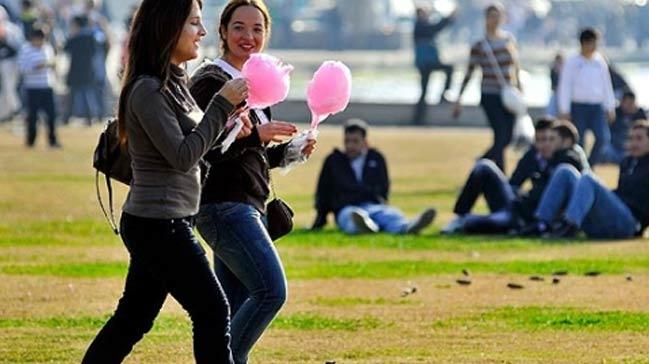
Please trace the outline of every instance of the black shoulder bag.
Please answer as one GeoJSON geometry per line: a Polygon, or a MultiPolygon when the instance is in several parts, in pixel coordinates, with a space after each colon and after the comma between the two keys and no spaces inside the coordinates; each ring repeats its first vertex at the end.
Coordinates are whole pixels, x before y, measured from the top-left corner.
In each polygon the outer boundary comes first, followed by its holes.
{"type": "Polygon", "coordinates": [[[131,158],[125,146],[120,144],[117,118],[108,122],[105,130],[101,134],[97,146],[94,151],[93,166],[96,169],[95,182],[96,191],[98,200],[103,213],[115,234],[119,234],[119,232],[114,214],[113,203],[113,191],[111,181],[113,179],[129,186],[132,179],[131,158]],[[99,173],[104,174],[109,200],[109,211],[108,213],[101,196],[99,186],[99,173]]]}
{"type": "MultiPolygon", "coordinates": [[[[283,200],[277,196],[272,176],[272,172],[269,168],[269,179],[272,195],[272,200],[266,204],[266,208],[267,228],[269,235],[273,241],[275,241],[289,234],[293,229],[294,225],[293,221],[294,213],[290,206],[283,200]]],[[[266,157],[267,161],[269,161],[268,156],[264,148],[264,153],[266,157]]]]}

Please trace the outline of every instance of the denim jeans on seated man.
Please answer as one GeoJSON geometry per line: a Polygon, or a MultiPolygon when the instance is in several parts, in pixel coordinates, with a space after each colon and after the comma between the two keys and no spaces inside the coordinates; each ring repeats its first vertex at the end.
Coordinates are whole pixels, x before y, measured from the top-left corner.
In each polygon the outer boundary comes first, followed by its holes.
{"type": "Polygon", "coordinates": [[[357,206],[348,206],[339,211],[336,217],[337,224],[342,231],[348,234],[357,234],[362,233],[351,215],[358,214],[376,225],[376,230],[392,234],[403,234],[407,232],[410,222],[399,209],[387,205],[379,204],[364,204],[357,206]]]}
{"type": "Polygon", "coordinates": [[[201,235],[213,249],[216,276],[222,285],[230,305],[232,318],[231,323],[232,350],[236,364],[247,363],[250,351],[277,314],[287,299],[287,283],[282,264],[276,249],[267,232],[261,213],[251,205],[232,202],[225,202],[216,204],[202,205],[197,218],[197,227],[201,235]]]}
{"type": "Polygon", "coordinates": [[[562,165],[554,174],[543,196],[536,215],[540,221],[551,222],[560,217],[560,214],[563,210],[565,220],[584,231],[588,237],[600,239],[624,239],[634,237],[638,230],[639,225],[629,208],[625,205],[619,197],[605,186],[593,175],[589,173],[582,175],[572,166],[562,165]]]}

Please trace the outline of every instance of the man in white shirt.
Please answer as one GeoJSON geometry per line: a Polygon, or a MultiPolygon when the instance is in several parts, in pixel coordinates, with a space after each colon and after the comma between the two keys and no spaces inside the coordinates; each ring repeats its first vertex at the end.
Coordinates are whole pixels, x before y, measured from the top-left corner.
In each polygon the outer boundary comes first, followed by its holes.
{"type": "Polygon", "coordinates": [[[610,131],[606,119],[611,122],[615,120],[616,102],[608,66],[605,59],[597,50],[599,36],[596,30],[587,27],[580,35],[581,53],[573,56],[567,60],[560,77],[558,92],[560,114],[562,119],[572,120],[579,132],[582,147],[585,139],[585,133],[590,129],[595,135],[596,140],[591,153],[589,163],[595,166],[600,160],[611,139],[610,131]]]}

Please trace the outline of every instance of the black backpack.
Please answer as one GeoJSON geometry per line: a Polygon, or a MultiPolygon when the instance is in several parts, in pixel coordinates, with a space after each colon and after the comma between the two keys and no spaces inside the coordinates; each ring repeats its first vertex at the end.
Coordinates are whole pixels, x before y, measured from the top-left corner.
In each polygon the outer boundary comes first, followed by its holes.
{"type": "Polygon", "coordinates": [[[119,234],[119,231],[114,214],[113,201],[113,191],[111,181],[113,179],[126,185],[130,185],[132,178],[131,159],[125,145],[120,144],[117,118],[108,122],[105,129],[101,134],[97,146],[94,151],[93,166],[96,170],[95,184],[98,201],[105,216],[115,234],[119,234]],[[99,185],[99,175],[101,172],[104,176],[108,192],[109,204],[109,212],[107,212],[101,196],[99,185]]]}

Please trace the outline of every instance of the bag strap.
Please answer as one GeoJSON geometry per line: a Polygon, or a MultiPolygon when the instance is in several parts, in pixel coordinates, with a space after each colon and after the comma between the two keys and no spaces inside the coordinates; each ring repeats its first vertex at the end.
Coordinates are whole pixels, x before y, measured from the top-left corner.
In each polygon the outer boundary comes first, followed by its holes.
{"type": "Polygon", "coordinates": [[[106,209],[103,200],[101,196],[99,185],[99,172],[97,169],[95,179],[96,192],[98,201],[101,209],[105,217],[112,229],[115,234],[119,236],[119,231],[116,222],[114,214],[113,205],[113,198],[112,185],[110,181],[110,177],[107,175],[105,175],[106,183],[108,190],[109,197],[109,201],[110,217],[106,209]]]}
{"type": "Polygon", "coordinates": [[[498,80],[502,87],[506,87],[508,84],[505,79],[504,74],[495,56],[493,49],[490,44],[487,38],[485,38],[482,43],[483,43],[483,48],[485,49],[490,62],[497,72],[496,73],[498,80]]]}
{"type": "Polygon", "coordinates": [[[272,197],[275,201],[277,198],[277,196],[273,178],[272,175],[272,171],[270,168],[270,160],[268,155],[266,146],[263,147],[264,153],[264,157],[265,155],[267,166],[268,164],[269,172],[269,182],[271,189],[272,197]]]}

